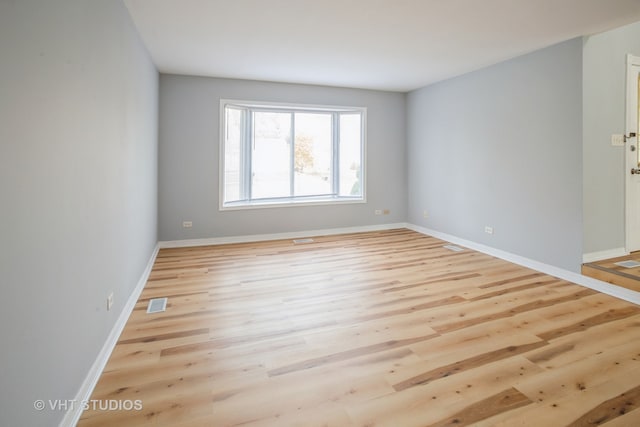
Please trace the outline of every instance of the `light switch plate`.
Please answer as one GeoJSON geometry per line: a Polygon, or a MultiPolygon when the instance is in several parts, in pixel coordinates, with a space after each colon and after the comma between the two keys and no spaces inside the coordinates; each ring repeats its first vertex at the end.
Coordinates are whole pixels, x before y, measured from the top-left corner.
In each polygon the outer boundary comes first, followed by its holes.
{"type": "Polygon", "coordinates": [[[624,135],[620,134],[612,134],[611,137],[611,145],[614,146],[624,146],[624,135]]]}

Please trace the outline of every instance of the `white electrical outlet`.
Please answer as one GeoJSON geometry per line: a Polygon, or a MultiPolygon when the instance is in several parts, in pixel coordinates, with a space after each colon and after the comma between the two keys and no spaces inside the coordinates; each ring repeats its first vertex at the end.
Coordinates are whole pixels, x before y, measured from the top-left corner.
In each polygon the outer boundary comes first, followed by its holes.
{"type": "Polygon", "coordinates": [[[429,211],[425,210],[423,212],[423,218],[427,219],[429,215],[428,216],[428,212],[429,211]]]}
{"type": "Polygon", "coordinates": [[[493,234],[494,232],[494,231],[493,227],[489,226],[485,226],[484,230],[485,232],[485,233],[489,234],[493,234]]]}
{"type": "Polygon", "coordinates": [[[114,299],[114,293],[112,292],[107,298],[107,311],[110,311],[113,305],[114,299]]]}
{"type": "Polygon", "coordinates": [[[382,210],[380,209],[376,209],[374,212],[375,215],[382,215],[382,210]]]}
{"type": "Polygon", "coordinates": [[[182,225],[184,229],[185,228],[191,228],[192,226],[192,221],[183,221],[182,225]]]}

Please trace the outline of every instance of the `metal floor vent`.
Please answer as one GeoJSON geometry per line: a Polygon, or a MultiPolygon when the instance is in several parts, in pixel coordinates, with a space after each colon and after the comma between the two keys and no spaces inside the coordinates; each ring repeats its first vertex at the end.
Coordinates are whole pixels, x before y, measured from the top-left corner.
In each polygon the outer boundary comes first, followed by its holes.
{"type": "Polygon", "coordinates": [[[164,312],[166,309],[167,302],[168,298],[164,297],[166,298],[158,298],[150,299],[148,304],[147,313],[153,313],[164,312]]]}
{"type": "Polygon", "coordinates": [[[458,246],[454,245],[444,245],[443,247],[449,250],[456,252],[460,252],[464,250],[464,249],[458,246]]]}
{"type": "Polygon", "coordinates": [[[635,261],[631,260],[626,260],[628,261],[624,261],[616,262],[615,265],[616,265],[627,268],[631,268],[640,267],[640,262],[635,261]]]}
{"type": "Polygon", "coordinates": [[[294,239],[293,242],[295,244],[305,244],[312,243],[315,241],[311,238],[305,238],[301,239],[294,239]]]}

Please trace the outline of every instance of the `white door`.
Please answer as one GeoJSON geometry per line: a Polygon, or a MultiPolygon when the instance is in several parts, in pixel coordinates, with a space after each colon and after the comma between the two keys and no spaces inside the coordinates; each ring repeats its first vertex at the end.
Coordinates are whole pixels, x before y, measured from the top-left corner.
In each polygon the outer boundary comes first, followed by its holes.
{"type": "Polygon", "coordinates": [[[640,57],[627,55],[626,116],[625,172],[626,202],[625,216],[626,228],[626,250],[630,252],[640,250],[640,151],[638,143],[639,103],[640,57]]]}

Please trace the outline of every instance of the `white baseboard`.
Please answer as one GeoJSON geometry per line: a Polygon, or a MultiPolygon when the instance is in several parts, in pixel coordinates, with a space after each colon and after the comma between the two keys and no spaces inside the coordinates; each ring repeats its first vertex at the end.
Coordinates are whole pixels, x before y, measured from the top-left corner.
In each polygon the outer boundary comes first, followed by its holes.
{"type": "Polygon", "coordinates": [[[365,232],[387,230],[401,228],[407,228],[407,223],[393,223],[391,224],[385,224],[365,226],[310,230],[295,232],[288,232],[269,234],[265,234],[211,238],[182,240],[166,241],[159,242],[159,248],[172,248],[216,245],[234,243],[245,243],[263,241],[302,238],[342,234],[365,232]]]}
{"type": "Polygon", "coordinates": [[[583,263],[597,262],[598,261],[629,255],[625,248],[616,248],[608,250],[595,252],[583,254],[583,263]]]}
{"type": "Polygon", "coordinates": [[[592,278],[564,269],[494,248],[447,234],[412,224],[407,224],[406,227],[412,230],[431,236],[493,256],[498,258],[560,278],[571,282],[621,299],[635,304],[640,305],[640,292],[634,291],[592,278]]]}
{"type": "Polygon", "coordinates": [[[153,252],[136,286],[127,301],[102,348],[87,375],[75,398],[74,402],[76,402],[67,413],[59,425],[61,427],[71,427],[76,426],[82,414],[82,406],[79,402],[88,401],[125,325],[148,279],[159,250],[159,246],[157,243],[153,252]]]}

